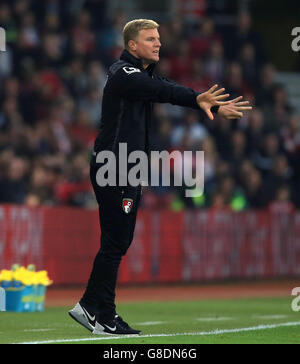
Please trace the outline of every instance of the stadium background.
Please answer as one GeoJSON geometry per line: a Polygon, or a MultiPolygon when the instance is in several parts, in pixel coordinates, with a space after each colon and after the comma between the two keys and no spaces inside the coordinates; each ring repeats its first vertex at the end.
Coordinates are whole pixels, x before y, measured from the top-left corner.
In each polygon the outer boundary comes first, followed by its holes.
{"type": "Polygon", "coordinates": [[[101,94],[106,77],[106,69],[119,55],[122,49],[121,31],[126,21],[139,17],[153,18],[160,23],[162,47],[158,73],[202,92],[214,83],[224,86],[232,97],[243,95],[255,108],[238,121],[227,121],[217,117],[211,123],[197,112],[164,104],[156,105],[152,139],[154,150],[205,150],[205,193],[200,199],[184,199],[184,189],[160,187],[145,189],[134,242],[121,267],[119,283],[164,283],[221,281],[237,279],[300,278],[300,192],[299,185],[300,121],[299,117],[300,71],[299,55],[291,49],[291,29],[298,25],[295,16],[300,9],[297,1],[290,1],[286,10],[282,1],[274,1],[271,8],[256,1],[167,0],[163,1],[97,1],[20,0],[0,2],[0,26],[6,30],[7,50],[0,55],[0,268],[8,268],[14,263],[26,265],[33,262],[40,269],[47,269],[55,286],[83,284],[87,281],[99,243],[99,230],[97,206],[89,181],[89,157],[97,131],[101,107],[101,94]]]}

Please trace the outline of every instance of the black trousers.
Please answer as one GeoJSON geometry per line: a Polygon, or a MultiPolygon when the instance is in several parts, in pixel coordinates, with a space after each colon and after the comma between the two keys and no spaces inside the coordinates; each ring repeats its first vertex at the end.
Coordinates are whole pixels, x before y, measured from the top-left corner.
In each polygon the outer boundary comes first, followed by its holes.
{"type": "Polygon", "coordinates": [[[100,245],[100,249],[95,258],[91,274],[85,291],[81,300],[82,303],[99,313],[99,320],[103,322],[110,322],[116,313],[115,298],[115,294],[118,272],[122,257],[125,255],[133,239],[137,213],[141,195],[141,186],[135,187],[115,187],[111,186],[101,187],[96,183],[96,175],[98,168],[93,155],[91,162],[90,169],[90,177],[99,207],[99,213],[101,232],[100,245]],[[125,213],[122,206],[123,200],[129,198],[133,200],[133,206],[129,214],[125,213]]]}

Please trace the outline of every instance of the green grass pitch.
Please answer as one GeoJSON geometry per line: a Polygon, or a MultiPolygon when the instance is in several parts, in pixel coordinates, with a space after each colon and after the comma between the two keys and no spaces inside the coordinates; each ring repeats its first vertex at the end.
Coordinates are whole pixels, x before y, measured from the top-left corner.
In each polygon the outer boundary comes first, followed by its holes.
{"type": "Polygon", "coordinates": [[[68,313],[69,307],[56,307],[46,308],[45,312],[39,313],[20,313],[0,312],[0,343],[59,343],[127,344],[179,344],[228,343],[300,343],[300,312],[294,312],[291,308],[292,297],[282,298],[237,299],[233,300],[212,300],[165,302],[143,302],[118,305],[118,313],[134,327],[141,329],[143,334],[139,337],[99,336],[93,335],[69,317],[68,313]]]}

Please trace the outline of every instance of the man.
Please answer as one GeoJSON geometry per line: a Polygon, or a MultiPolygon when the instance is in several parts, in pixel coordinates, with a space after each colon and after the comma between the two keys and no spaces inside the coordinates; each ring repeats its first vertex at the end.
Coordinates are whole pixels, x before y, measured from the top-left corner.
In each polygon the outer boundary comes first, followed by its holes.
{"type": "Polygon", "coordinates": [[[157,23],[151,20],[139,19],[126,24],[123,31],[125,49],[122,54],[119,61],[115,62],[109,69],[107,82],[104,88],[100,132],[95,142],[93,156],[91,162],[91,180],[99,206],[99,213],[101,229],[101,247],[95,259],[92,271],[85,291],[81,299],[69,313],[71,317],[95,334],[140,334],[140,330],[134,330],[116,313],[115,298],[115,291],[119,266],[122,258],[132,242],[141,192],[141,186],[135,187],[129,186],[109,186],[101,187],[97,182],[96,177],[99,164],[95,162],[97,154],[102,151],[111,151],[118,157],[119,143],[127,143],[128,154],[135,150],[149,152],[149,132],[153,102],[168,103],[203,110],[212,121],[214,117],[212,112],[216,112],[225,118],[234,119],[242,117],[242,111],[251,109],[246,101],[240,102],[241,97],[228,101],[224,101],[229,95],[223,93],[225,88],[217,89],[217,84],[204,93],[200,94],[195,91],[158,76],[153,72],[155,65],[159,60],[159,51],[161,46],[157,23]]]}

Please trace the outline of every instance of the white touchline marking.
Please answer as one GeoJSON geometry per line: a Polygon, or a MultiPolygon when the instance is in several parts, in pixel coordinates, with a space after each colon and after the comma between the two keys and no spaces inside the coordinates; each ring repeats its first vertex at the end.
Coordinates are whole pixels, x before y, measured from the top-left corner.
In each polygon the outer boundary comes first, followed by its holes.
{"type": "Polygon", "coordinates": [[[55,329],[47,328],[41,329],[43,328],[39,329],[24,329],[23,332],[41,332],[48,331],[52,331],[55,329]]]}
{"type": "Polygon", "coordinates": [[[15,344],[48,344],[61,343],[76,342],[93,341],[110,340],[114,340],[128,338],[140,338],[163,337],[186,336],[195,336],[216,335],[228,333],[235,333],[251,331],[263,330],[276,328],[281,327],[298,326],[300,325],[300,321],[291,322],[281,323],[275,324],[261,325],[250,327],[230,329],[216,330],[211,331],[193,332],[184,333],[164,334],[135,335],[128,335],[114,336],[110,335],[94,338],[94,337],[74,339],[65,339],[51,340],[37,341],[14,343],[15,344]]]}
{"type": "Polygon", "coordinates": [[[140,325],[147,326],[156,325],[168,323],[168,321],[149,321],[147,322],[142,322],[134,323],[134,325],[140,325]]]}
{"type": "Polygon", "coordinates": [[[277,314],[279,315],[257,315],[253,316],[256,318],[265,319],[280,319],[288,317],[286,316],[288,315],[283,315],[277,314]]]}
{"type": "Polygon", "coordinates": [[[196,318],[197,321],[207,322],[220,321],[231,320],[234,318],[230,317],[205,317],[201,318],[196,318]]]}

